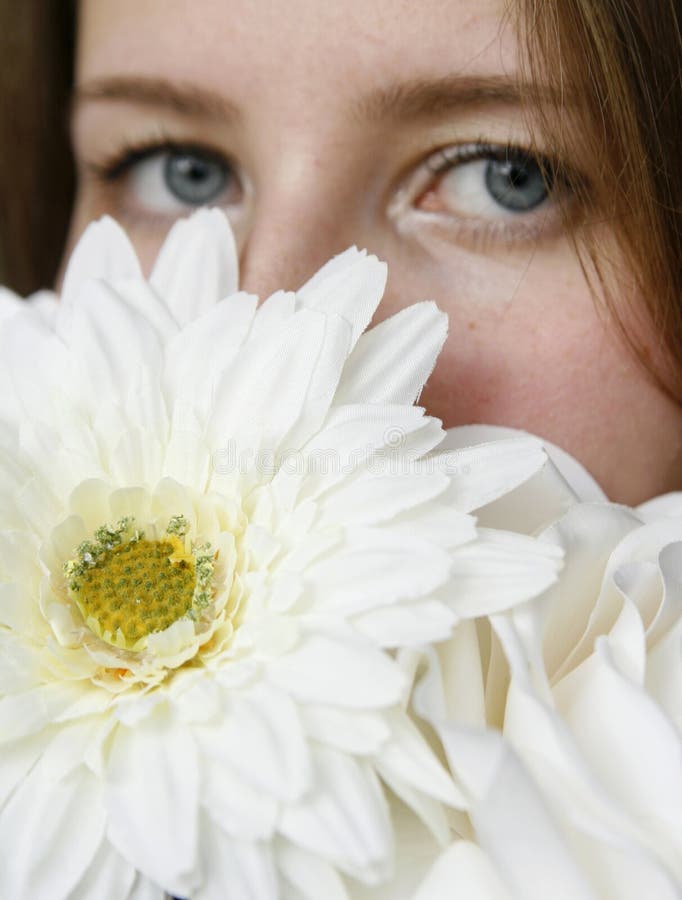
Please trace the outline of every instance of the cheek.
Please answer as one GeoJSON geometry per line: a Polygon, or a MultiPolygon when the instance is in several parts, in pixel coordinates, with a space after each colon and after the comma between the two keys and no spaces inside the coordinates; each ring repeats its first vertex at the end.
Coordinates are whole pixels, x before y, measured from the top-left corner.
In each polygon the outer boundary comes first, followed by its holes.
{"type": "MultiPolygon", "coordinates": [[[[438,290],[439,276],[434,278],[435,291],[411,290],[410,300],[433,296],[449,314],[450,326],[447,342],[419,401],[429,412],[442,420],[445,427],[477,423],[502,425],[532,432],[562,447],[583,463],[614,500],[635,503],[661,492],[682,486],[682,410],[668,399],[636,361],[603,310],[599,312],[579,265],[566,250],[554,253],[539,253],[524,267],[482,257],[477,259],[460,255],[449,271],[450,291],[438,290]]],[[[400,305],[397,295],[391,294],[385,315],[400,305]]]]}
{"type": "Polygon", "coordinates": [[[411,269],[427,279],[414,278],[414,284],[389,277],[390,292],[382,316],[414,300],[432,297],[449,316],[449,337],[422,397],[431,413],[442,418],[446,426],[476,422],[488,422],[528,428],[530,422],[542,422],[544,429],[561,416],[575,422],[574,413],[588,405],[588,398],[605,379],[614,377],[616,345],[598,313],[578,262],[563,242],[552,249],[540,249],[532,256],[527,253],[500,255],[467,254],[455,249],[442,255],[430,266],[411,269]]]}
{"type": "Polygon", "coordinates": [[[560,425],[573,432],[579,421],[588,418],[606,380],[611,382],[616,370],[612,343],[592,306],[575,301],[585,299],[553,294],[554,309],[538,303],[538,296],[527,291],[532,285],[518,290],[503,312],[482,311],[472,316],[460,308],[450,315],[450,331],[447,343],[423,397],[432,401],[434,414],[441,416],[447,426],[472,422],[492,422],[530,429],[534,422],[544,434],[560,425]],[[577,315],[576,306],[585,306],[584,315],[577,315]]]}

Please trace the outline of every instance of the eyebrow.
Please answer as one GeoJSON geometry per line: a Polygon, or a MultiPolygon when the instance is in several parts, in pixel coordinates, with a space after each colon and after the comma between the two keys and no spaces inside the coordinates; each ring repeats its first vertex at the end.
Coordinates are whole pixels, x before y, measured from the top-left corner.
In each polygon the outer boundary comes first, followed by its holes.
{"type": "MultiPolygon", "coordinates": [[[[498,105],[517,106],[530,99],[536,102],[563,103],[566,98],[559,98],[547,87],[532,85],[511,77],[499,75],[481,76],[450,75],[436,79],[418,78],[387,87],[378,88],[356,102],[350,110],[354,118],[367,123],[431,118],[474,106],[498,105]]],[[[143,76],[110,76],[75,87],[71,112],[87,101],[132,102],[141,105],[166,108],[183,115],[235,123],[243,116],[240,107],[219,93],[193,84],[143,76]]]]}
{"type": "Polygon", "coordinates": [[[431,79],[422,78],[411,80],[386,88],[377,89],[359,101],[353,113],[360,119],[371,122],[379,122],[383,120],[405,120],[432,117],[476,106],[488,106],[495,105],[518,106],[528,101],[540,103],[563,103],[563,98],[558,97],[548,86],[537,86],[510,76],[497,75],[481,76],[448,75],[441,78],[431,79]]]}
{"type": "Polygon", "coordinates": [[[76,87],[73,94],[72,113],[82,104],[89,101],[133,102],[139,105],[154,107],[163,107],[183,115],[234,122],[241,118],[241,111],[233,102],[218,93],[190,83],[174,82],[163,79],[138,76],[114,76],[98,79],[76,87]]]}

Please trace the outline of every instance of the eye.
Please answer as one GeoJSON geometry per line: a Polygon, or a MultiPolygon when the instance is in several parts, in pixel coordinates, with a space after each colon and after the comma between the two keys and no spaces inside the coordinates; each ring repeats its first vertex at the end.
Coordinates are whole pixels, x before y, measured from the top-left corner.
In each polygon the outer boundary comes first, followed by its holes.
{"type": "Polygon", "coordinates": [[[551,201],[554,184],[551,163],[533,156],[528,150],[500,146],[475,144],[453,147],[439,151],[425,163],[431,180],[419,195],[415,204],[422,211],[447,213],[461,219],[495,220],[516,218],[537,211],[551,201]]]}
{"type": "Polygon", "coordinates": [[[163,180],[166,187],[179,201],[192,205],[199,205],[211,202],[218,198],[224,189],[228,177],[225,166],[219,162],[191,152],[177,152],[167,154],[163,162],[163,180]]]}
{"type": "Polygon", "coordinates": [[[116,185],[121,202],[149,214],[178,214],[190,208],[209,204],[227,206],[241,202],[243,190],[233,165],[213,151],[197,147],[158,143],[147,146],[135,146],[123,148],[111,160],[91,167],[100,181],[116,185]]]}
{"type": "Polygon", "coordinates": [[[518,157],[502,160],[488,160],[485,165],[485,184],[490,195],[497,204],[511,212],[522,212],[537,208],[548,196],[548,187],[541,168],[536,159],[518,157]]]}

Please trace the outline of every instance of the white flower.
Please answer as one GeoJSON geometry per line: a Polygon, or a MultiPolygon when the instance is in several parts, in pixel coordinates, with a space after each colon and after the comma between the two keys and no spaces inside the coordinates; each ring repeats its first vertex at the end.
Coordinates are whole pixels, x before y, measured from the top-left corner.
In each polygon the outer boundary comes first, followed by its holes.
{"type": "MultiPolygon", "coordinates": [[[[678,494],[646,505],[641,512],[608,503],[571,501],[563,483],[544,474],[517,488],[513,502],[521,506],[533,496],[537,520],[566,500],[568,510],[540,536],[563,550],[566,564],[557,583],[540,597],[478,622],[460,624],[447,642],[425,652],[427,671],[415,691],[415,707],[439,733],[457,787],[469,798],[472,832],[439,857],[417,896],[418,900],[438,900],[437,885],[468,883],[466,896],[488,900],[557,898],[586,899],[682,898],[682,505],[678,494]]],[[[486,510],[487,521],[509,514],[511,495],[486,510]]]]}
{"type": "Polygon", "coordinates": [[[384,264],[353,249],[331,261],[297,293],[278,292],[257,308],[256,297],[237,292],[237,257],[225,218],[207,211],[173,227],[147,283],[128,241],[111,219],[89,228],[68,266],[61,303],[48,298],[19,309],[10,298],[0,331],[0,722],[0,896],[10,898],[159,898],[166,891],[195,900],[333,896],[331,885],[375,884],[390,877],[396,859],[386,785],[414,810],[441,846],[451,837],[444,810],[466,802],[406,712],[411,681],[393,651],[447,638],[459,620],[505,609],[545,590],[555,577],[561,553],[533,538],[477,529],[468,511],[500,496],[545,465],[539,442],[518,438],[495,446],[489,467],[462,475],[468,453],[439,452],[441,425],[414,405],[446,335],[445,317],[429,302],[410,307],[363,335],[384,288],[384,264]]]}

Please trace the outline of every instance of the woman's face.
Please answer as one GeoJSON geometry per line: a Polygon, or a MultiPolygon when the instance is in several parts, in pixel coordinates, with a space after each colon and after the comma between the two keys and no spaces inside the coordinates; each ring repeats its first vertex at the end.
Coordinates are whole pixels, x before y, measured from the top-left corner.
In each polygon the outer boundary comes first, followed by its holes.
{"type": "Polygon", "coordinates": [[[108,212],[124,224],[148,268],[171,222],[201,203],[223,206],[231,217],[239,244],[243,287],[264,296],[278,288],[296,288],[332,255],[352,244],[366,247],[389,263],[389,282],[378,320],[419,299],[434,299],[450,316],[450,336],[420,401],[447,426],[481,422],[524,428],[562,446],[583,462],[614,499],[633,503],[682,484],[682,414],[635,362],[593,300],[580,265],[559,223],[558,198],[571,205],[569,184],[547,193],[540,169],[552,161],[528,156],[529,131],[514,91],[518,41],[497,0],[346,0],[342,3],[299,0],[81,0],[73,135],[80,182],[69,246],[92,218],[108,212]]]}

